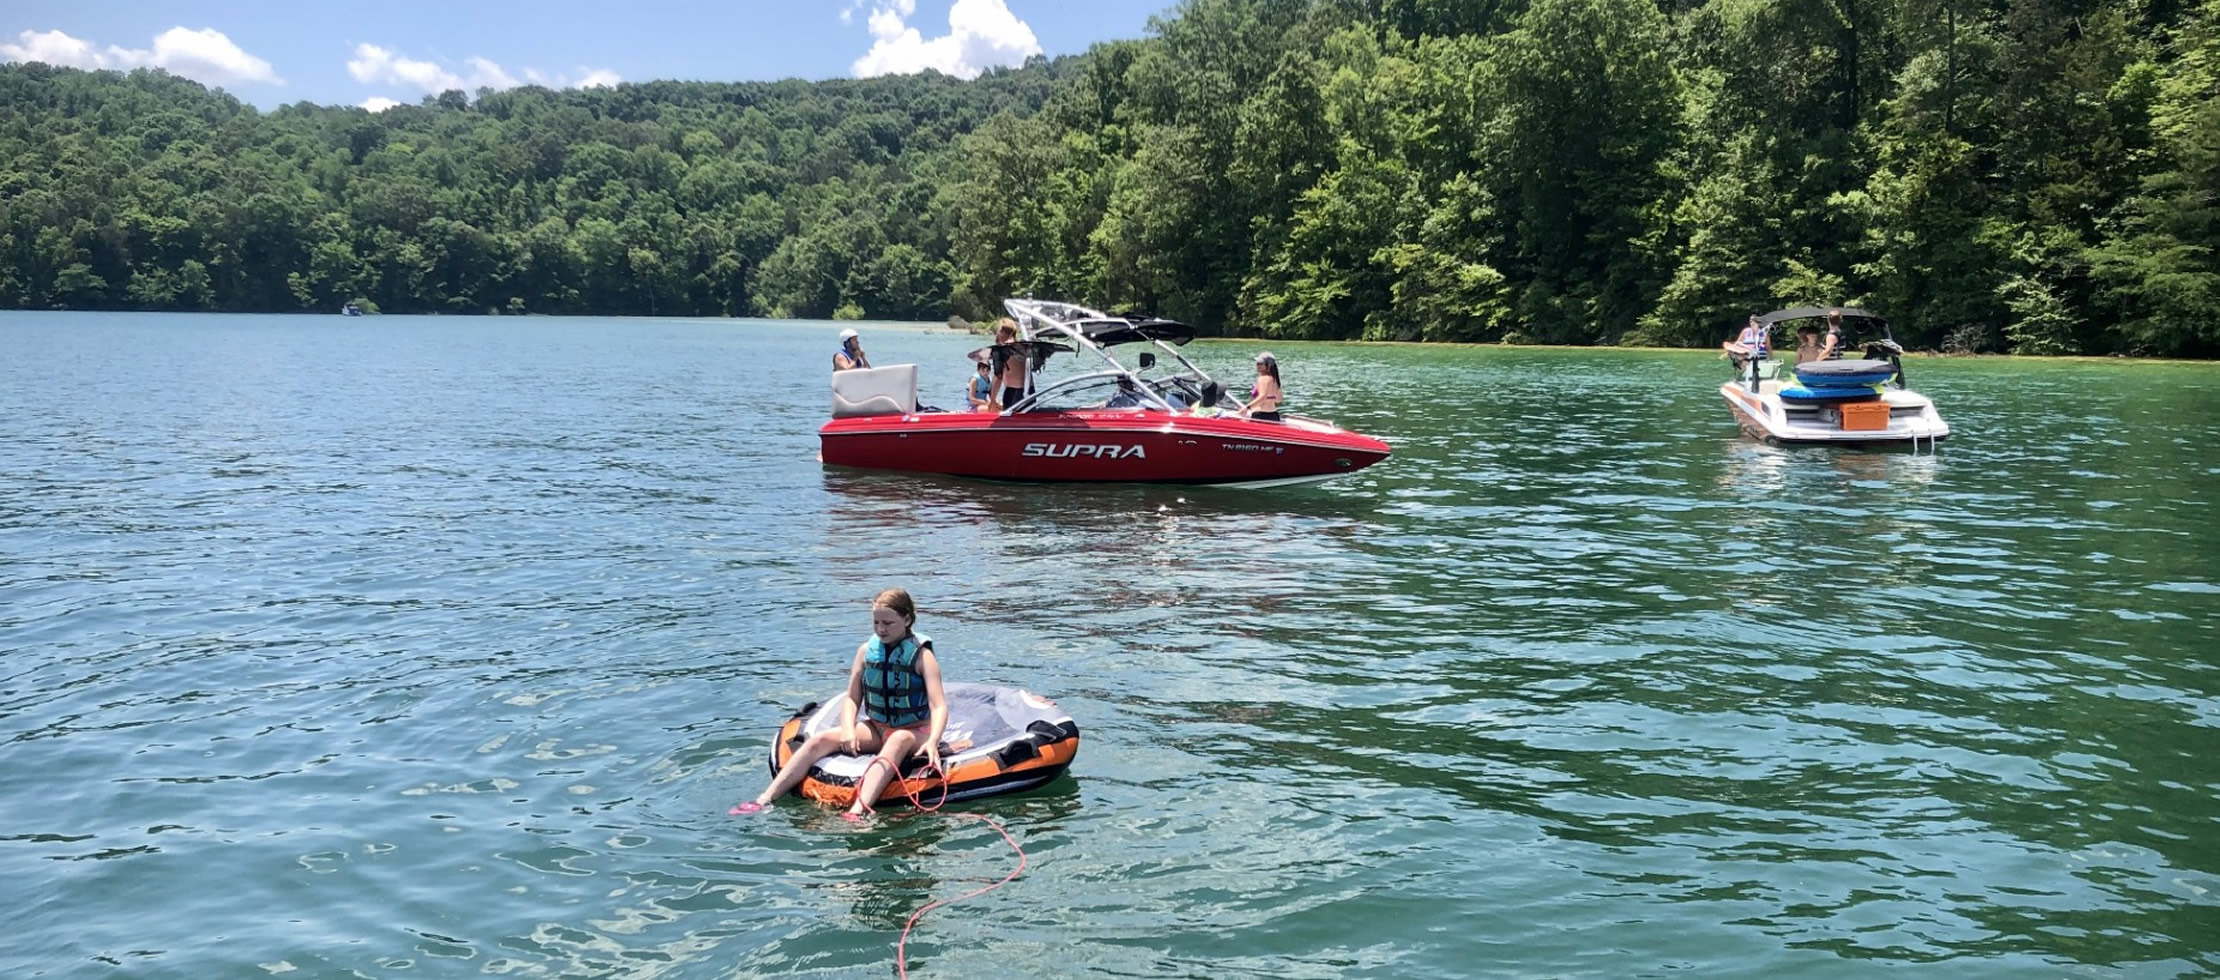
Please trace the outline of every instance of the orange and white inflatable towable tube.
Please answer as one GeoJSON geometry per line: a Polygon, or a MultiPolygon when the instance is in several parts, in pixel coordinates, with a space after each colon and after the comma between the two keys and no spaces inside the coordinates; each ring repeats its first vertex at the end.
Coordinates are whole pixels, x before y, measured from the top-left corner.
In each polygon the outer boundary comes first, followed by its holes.
{"type": "MultiPolygon", "coordinates": [[[[977,684],[950,683],[942,687],[950,710],[940,749],[947,772],[945,800],[951,802],[1029,789],[1046,784],[1063,773],[1076,757],[1080,738],[1076,723],[1051,700],[1021,689],[977,684]]],[[[801,795],[829,806],[846,807],[853,803],[857,784],[873,757],[835,753],[820,759],[796,789],[801,795]]],[[[784,723],[771,747],[769,767],[774,776],[812,734],[840,727],[845,694],[805,706],[784,723]]],[[[918,752],[905,763],[900,780],[890,780],[879,800],[905,803],[912,794],[929,807],[943,802],[942,779],[928,772],[924,753],[918,752]]]]}

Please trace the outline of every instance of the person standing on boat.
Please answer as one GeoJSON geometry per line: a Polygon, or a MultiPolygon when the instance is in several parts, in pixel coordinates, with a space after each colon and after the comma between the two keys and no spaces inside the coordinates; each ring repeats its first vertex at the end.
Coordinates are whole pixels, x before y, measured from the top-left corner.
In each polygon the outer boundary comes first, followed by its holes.
{"type": "Polygon", "coordinates": [[[1824,338],[1819,356],[1821,360],[1841,357],[1847,345],[1840,309],[1831,309],[1827,314],[1824,338]]]}
{"type": "Polygon", "coordinates": [[[1722,348],[1739,371],[1750,359],[1763,359],[1769,352],[1769,333],[1758,314],[1752,312],[1746,325],[1734,340],[1723,343],[1722,348]]]}
{"type": "Polygon", "coordinates": [[[839,335],[841,346],[833,356],[833,368],[835,372],[859,368],[869,368],[870,364],[860,344],[858,332],[852,328],[844,328],[839,335]]]}
{"type": "Polygon", "coordinates": [[[1279,409],[1282,399],[1282,392],[1279,369],[1275,357],[1267,351],[1257,355],[1254,361],[1257,373],[1249,401],[1240,408],[1239,413],[1253,419],[1267,421],[1281,421],[1279,409]]]}
{"type": "Polygon", "coordinates": [[[735,813],[756,813],[797,786],[820,758],[839,752],[877,755],[860,779],[855,798],[846,815],[851,819],[860,819],[909,757],[922,751],[933,771],[946,775],[940,748],[950,713],[930,637],[914,632],[916,617],[914,602],[905,589],[891,588],[878,593],[872,604],[872,634],[858,647],[852,663],[840,727],[819,732],[801,745],[758,797],[733,809],[735,813]]]}
{"type": "Polygon", "coordinates": [[[996,361],[994,368],[994,389],[999,392],[1001,406],[1007,407],[1024,398],[1029,386],[1031,364],[1029,356],[1021,347],[1015,346],[1019,338],[1017,324],[1013,319],[1005,318],[998,322],[995,335],[995,344],[992,355],[996,361]]]}

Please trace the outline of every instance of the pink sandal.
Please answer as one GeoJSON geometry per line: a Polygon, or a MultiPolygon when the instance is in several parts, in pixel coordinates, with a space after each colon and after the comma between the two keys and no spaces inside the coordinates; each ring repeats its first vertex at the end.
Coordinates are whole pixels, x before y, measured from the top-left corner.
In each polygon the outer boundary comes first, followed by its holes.
{"type": "Polygon", "coordinates": [[[729,810],[729,815],[741,815],[758,813],[766,808],[763,804],[752,801],[747,801],[734,806],[729,810]]]}

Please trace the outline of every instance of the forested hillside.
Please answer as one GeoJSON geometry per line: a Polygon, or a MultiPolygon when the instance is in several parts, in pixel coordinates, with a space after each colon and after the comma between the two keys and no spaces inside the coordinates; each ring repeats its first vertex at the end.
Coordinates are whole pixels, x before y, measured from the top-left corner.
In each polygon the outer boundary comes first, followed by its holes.
{"type": "Polygon", "coordinates": [[[946,317],[953,275],[948,263],[955,140],[998,112],[1032,113],[1053,86],[1057,69],[1044,63],[967,82],[937,75],[760,84],[651,83],[575,91],[523,88],[465,97],[460,91],[382,112],[298,104],[262,114],[225,94],[158,72],[87,72],[36,65],[0,65],[0,306],[252,311],[332,310],[357,297],[386,312],[829,315],[844,304],[878,317],[946,317]]]}
{"type": "Polygon", "coordinates": [[[1984,351],[2220,356],[2220,0],[1185,0],[1137,39],[964,82],[939,76],[757,84],[645,83],[608,90],[454,93],[381,113],[301,104],[265,113],[168,75],[0,67],[0,307],[326,311],[356,297],[392,312],[981,317],[1000,295],[1032,292],[1181,317],[1210,330],[1287,337],[1711,345],[1754,307],[1857,302],[1889,314],[1911,346],[1984,351]]]}

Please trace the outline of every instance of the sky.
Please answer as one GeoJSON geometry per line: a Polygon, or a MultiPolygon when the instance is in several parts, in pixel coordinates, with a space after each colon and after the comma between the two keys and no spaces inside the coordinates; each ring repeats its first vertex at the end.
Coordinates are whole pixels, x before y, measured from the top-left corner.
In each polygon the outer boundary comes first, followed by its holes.
{"type": "Polygon", "coordinates": [[[383,0],[350,4],[318,0],[12,0],[0,7],[0,61],[37,61],[83,68],[155,67],[217,87],[263,109],[301,101],[383,108],[453,89],[505,88],[531,84],[570,88],[653,80],[746,81],[867,77],[935,69],[966,79],[993,67],[1020,64],[1028,55],[1077,55],[1099,41],[1144,37],[1151,15],[1167,15],[1176,0],[543,0],[383,0]]]}

